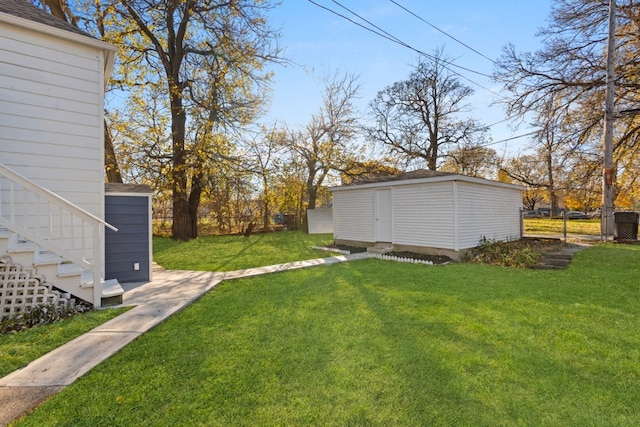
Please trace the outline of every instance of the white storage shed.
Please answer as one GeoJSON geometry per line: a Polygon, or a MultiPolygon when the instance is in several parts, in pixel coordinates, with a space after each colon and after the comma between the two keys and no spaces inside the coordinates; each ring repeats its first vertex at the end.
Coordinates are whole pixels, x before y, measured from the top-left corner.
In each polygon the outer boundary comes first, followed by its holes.
{"type": "Polygon", "coordinates": [[[522,187],[510,184],[456,174],[424,170],[419,170],[375,181],[331,188],[333,199],[334,238],[337,244],[370,247],[382,242],[393,246],[393,250],[445,255],[457,259],[468,249],[488,240],[516,240],[522,237],[521,225],[522,187]]]}

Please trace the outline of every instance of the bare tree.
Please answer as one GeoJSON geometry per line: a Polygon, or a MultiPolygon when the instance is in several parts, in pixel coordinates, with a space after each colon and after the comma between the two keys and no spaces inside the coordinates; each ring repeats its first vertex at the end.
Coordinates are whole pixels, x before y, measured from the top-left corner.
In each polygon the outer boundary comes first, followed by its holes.
{"type": "Polygon", "coordinates": [[[345,74],[325,78],[325,88],[322,99],[322,106],[319,113],[313,116],[307,125],[303,130],[290,130],[284,144],[290,155],[303,164],[306,175],[307,209],[315,209],[319,189],[331,171],[339,172],[345,169],[357,153],[357,148],[354,142],[356,133],[358,129],[357,112],[354,102],[358,95],[360,88],[357,76],[345,74]]]}
{"type": "Polygon", "coordinates": [[[247,155],[246,166],[261,184],[261,203],[263,228],[267,229],[270,226],[272,209],[275,203],[277,185],[276,178],[282,163],[278,153],[287,137],[286,131],[279,129],[275,126],[270,129],[262,128],[259,137],[250,139],[243,144],[247,155]]]}
{"type": "Polygon", "coordinates": [[[566,165],[567,172],[565,181],[563,185],[565,206],[571,210],[581,210],[586,213],[600,207],[602,199],[600,196],[601,185],[602,163],[600,157],[596,155],[583,154],[572,158],[570,164],[566,165]]]}
{"type": "Polygon", "coordinates": [[[519,159],[510,161],[503,171],[512,178],[530,188],[545,188],[548,193],[548,199],[551,211],[551,216],[554,217],[558,211],[559,201],[559,193],[563,189],[564,179],[566,175],[565,166],[574,155],[574,151],[570,149],[573,145],[569,142],[570,136],[563,132],[563,127],[550,121],[536,123],[539,128],[535,140],[535,155],[523,156],[519,159]]]}
{"type": "MultiPolygon", "coordinates": [[[[563,142],[572,145],[565,150],[573,151],[576,156],[592,153],[601,142],[603,131],[603,111],[606,80],[606,52],[609,0],[555,0],[548,27],[541,30],[539,34],[542,38],[543,48],[535,52],[519,53],[513,45],[506,46],[494,75],[496,81],[501,82],[504,86],[502,93],[509,95],[502,100],[508,114],[522,119],[532,115],[541,123],[571,124],[570,138],[565,138],[563,142]]],[[[640,4],[634,1],[618,4],[616,20],[616,106],[617,111],[614,146],[614,161],[618,164],[637,164],[639,149],[640,118],[637,114],[640,101],[639,63],[637,59],[640,49],[640,4]]]]}
{"type": "Polygon", "coordinates": [[[498,166],[498,157],[496,151],[490,148],[481,146],[463,146],[449,151],[441,169],[443,171],[452,172],[470,176],[485,178],[495,178],[498,166]]]}
{"type": "Polygon", "coordinates": [[[473,93],[472,89],[464,85],[447,69],[447,60],[443,55],[442,50],[437,50],[431,61],[420,61],[407,80],[397,82],[379,92],[369,106],[375,125],[368,129],[368,135],[371,140],[387,147],[393,155],[398,155],[404,159],[407,164],[417,159],[424,160],[428,169],[436,170],[442,157],[450,146],[458,144],[467,144],[476,145],[483,139],[487,129],[474,120],[460,116],[469,112],[469,105],[465,102],[473,93]]]}
{"type": "Polygon", "coordinates": [[[526,189],[523,194],[523,205],[528,209],[535,209],[535,205],[544,199],[543,192],[546,191],[549,195],[548,186],[547,171],[544,159],[536,155],[520,155],[507,160],[500,170],[500,175],[509,177],[508,181],[523,185],[526,189]]]}

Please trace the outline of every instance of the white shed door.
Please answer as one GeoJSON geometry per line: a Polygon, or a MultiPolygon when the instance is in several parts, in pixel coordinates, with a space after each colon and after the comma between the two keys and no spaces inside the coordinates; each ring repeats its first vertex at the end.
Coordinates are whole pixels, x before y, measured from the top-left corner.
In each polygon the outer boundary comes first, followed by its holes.
{"type": "Polygon", "coordinates": [[[376,234],[376,241],[381,242],[392,242],[392,204],[391,189],[384,189],[382,190],[376,190],[375,196],[376,234]]]}

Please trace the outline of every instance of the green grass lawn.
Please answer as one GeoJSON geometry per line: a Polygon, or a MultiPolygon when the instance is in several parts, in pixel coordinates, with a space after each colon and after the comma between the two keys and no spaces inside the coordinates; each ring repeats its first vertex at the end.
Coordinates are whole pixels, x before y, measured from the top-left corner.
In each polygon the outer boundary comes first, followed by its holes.
{"type": "Polygon", "coordinates": [[[17,425],[49,426],[142,425],[164,426],[187,425],[316,425],[355,426],[470,425],[621,426],[640,425],[640,246],[604,244],[579,253],[567,271],[539,271],[471,264],[454,264],[438,267],[368,260],[226,282],[178,314],[135,341],[41,406],[17,425]]]}
{"type": "Polygon", "coordinates": [[[86,312],[53,324],[44,325],[20,332],[0,335],[0,378],[26,365],[30,362],[113,318],[128,310],[130,308],[118,308],[86,312]]]}
{"type": "MultiPolygon", "coordinates": [[[[183,269],[225,271],[335,255],[327,251],[312,250],[312,246],[332,244],[332,234],[311,235],[296,231],[274,233],[256,234],[248,237],[238,236],[216,236],[204,237],[188,242],[176,242],[169,238],[154,237],[154,259],[168,269],[183,269]]],[[[0,378],[69,341],[118,315],[123,309],[85,313],[64,321],[13,334],[0,335],[0,378]]]]}
{"type": "MultiPolygon", "coordinates": [[[[525,234],[564,234],[564,219],[539,218],[524,218],[524,230],[525,234]]],[[[567,234],[573,234],[600,235],[601,231],[600,223],[600,219],[590,219],[586,220],[567,220],[567,234]]]]}
{"type": "Polygon", "coordinates": [[[311,235],[297,231],[286,231],[273,233],[255,234],[248,237],[240,236],[206,236],[187,242],[178,242],[166,237],[154,237],[153,241],[154,255],[154,260],[167,269],[218,271],[229,271],[247,268],[336,255],[325,251],[313,250],[311,246],[319,246],[331,244],[333,240],[333,234],[323,234],[311,235]]]}

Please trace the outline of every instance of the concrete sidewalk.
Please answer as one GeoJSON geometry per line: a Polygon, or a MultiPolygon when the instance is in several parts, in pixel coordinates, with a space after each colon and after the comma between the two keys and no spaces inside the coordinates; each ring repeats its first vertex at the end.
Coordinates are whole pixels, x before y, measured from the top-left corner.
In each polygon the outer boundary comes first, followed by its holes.
{"type": "Polygon", "coordinates": [[[311,267],[367,258],[367,252],[274,265],[222,273],[154,269],[152,282],[136,286],[126,287],[123,304],[134,308],[43,356],[24,367],[0,379],[0,426],[4,426],[22,415],[27,413],[43,402],[49,397],[71,384],[98,364],[118,351],[139,336],[146,332],[199,298],[224,280],[253,276],[289,270],[311,267]]]}

